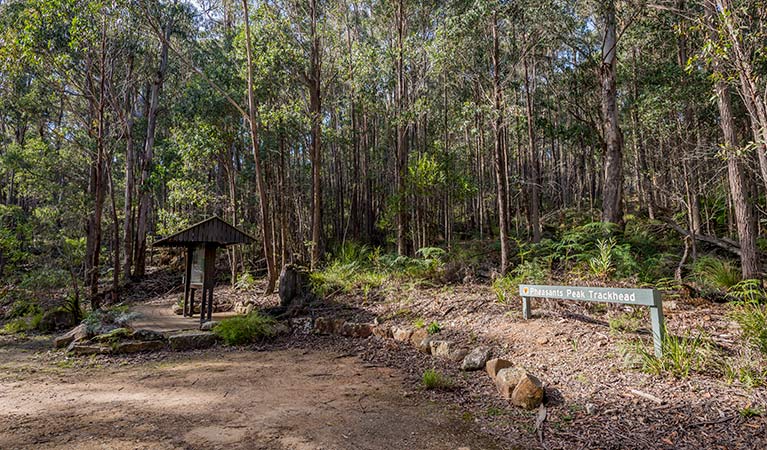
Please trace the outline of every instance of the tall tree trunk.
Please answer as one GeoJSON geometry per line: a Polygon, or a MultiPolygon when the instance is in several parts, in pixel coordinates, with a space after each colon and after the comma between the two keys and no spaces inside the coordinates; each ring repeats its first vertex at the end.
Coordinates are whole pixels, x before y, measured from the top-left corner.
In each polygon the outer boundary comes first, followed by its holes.
{"type": "Polygon", "coordinates": [[[266,294],[271,294],[274,290],[278,274],[276,264],[273,244],[271,236],[272,229],[269,211],[267,194],[263,176],[260,152],[259,131],[257,117],[257,111],[253,81],[253,55],[251,47],[251,35],[249,23],[249,15],[248,0],[242,0],[246,38],[246,43],[248,82],[248,102],[249,110],[248,121],[254,158],[255,174],[259,198],[264,252],[267,268],[267,283],[266,294]]]}
{"type": "Polygon", "coordinates": [[[125,172],[124,215],[124,235],[123,239],[124,251],[124,277],[127,281],[132,275],[133,257],[133,226],[134,222],[133,207],[133,196],[135,188],[135,175],[134,170],[135,154],[133,132],[134,117],[133,116],[133,102],[135,94],[135,87],[133,77],[133,59],[132,55],[129,59],[127,80],[128,86],[124,102],[124,111],[125,117],[124,121],[126,145],[125,172]]]}
{"type": "Polygon", "coordinates": [[[535,65],[532,69],[533,73],[531,78],[529,71],[529,64],[526,56],[523,61],[525,74],[525,90],[527,123],[529,162],[529,178],[527,181],[528,186],[529,203],[528,216],[529,226],[531,230],[532,241],[536,243],[540,241],[541,237],[540,216],[540,171],[536,146],[534,106],[533,106],[535,91],[535,65]]]}
{"type": "Polygon", "coordinates": [[[602,47],[602,58],[600,70],[601,80],[602,113],[605,149],[604,160],[604,175],[602,217],[603,221],[622,225],[623,221],[622,199],[623,191],[623,179],[622,166],[623,152],[622,148],[623,142],[618,120],[618,111],[616,99],[617,42],[615,9],[614,0],[607,0],[604,5],[604,23],[605,29],[602,47]]]}
{"type": "Polygon", "coordinates": [[[396,89],[397,123],[395,189],[395,193],[397,200],[397,218],[396,222],[397,232],[397,253],[402,256],[408,254],[407,247],[408,213],[407,208],[405,180],[408,166],[408,154],[407,125],[405,121],[407,94],[404,71],[404,49],[405,19],[404,0],[399,0],[397,10],[397,53],[396,64],[397,80],[396,89]]]}
{"type": "Polygon", "coordinates": [[[161,40],[160,59],[159,66],[152,84],[147,119],[147,127],[141,172],[139,202],[137,224],[136,250],[134,275],[140,278],[144,276],[146,269],[147,237],[149,218],[152,207],[152,191],[149,181],[152,169],[159,101],[168,65],[168,49],[170,36],[173,28],[173,21],[169,19],[163,30],[164,39],[161,40]]]}
{"type": "Polygon", "coordinates": [[[324,247],[322,228],[322,192],[321,173],[322,163],[321,140],[321,76],[320,39],[317,29],[318,17],[317,0],[309,0],[310,17],[311,50],[309,79],[310,111],[312,124],[311,133],[311,150],[310,154],[312,165],[312,239],[311,268],[316,270],[322,257],[324,247]]]}
{"type": "Polygon", "coordinates": [[[503,120],[501,104],[502,98],[502,89],[500,85],[499,60],[500,59],[497,12],[493,11],[491,20],[492,36],[493,41],[491,58],[493,70],[493,99],[494,118],[493,123],[494,135],[494,167],[496,183],[501,254],[501,262],[500,273],[505,275],[508,270],[510,250],[507,234],[508,230],[507,216],[506,165],[505,157],[501,145],[503,120]]]}
{"type": "MultiPolygon", "coordinates": [[[[756,226],[752,203],[748,195],[742,165],[742,157],[739,152],[735,124],[728,87],[724,79],[720,76],[715,83],[715,89],[720,115],[720,125],[723,133],[726,154],[729,186],[734,206],[735,218],[741,250],[741,264],[743,279],[760,278],[760,274],[756,241],[756,226]]],[[[716,20],[714,0],[706,0],[705,5],[705,12],[712,29],[710,39],[717,39],[717,33],[713,28],[716,20]]],[[[716,55],[714,61],[714,71],[719,73],[722,69],[722,63],[716,55]]]]}

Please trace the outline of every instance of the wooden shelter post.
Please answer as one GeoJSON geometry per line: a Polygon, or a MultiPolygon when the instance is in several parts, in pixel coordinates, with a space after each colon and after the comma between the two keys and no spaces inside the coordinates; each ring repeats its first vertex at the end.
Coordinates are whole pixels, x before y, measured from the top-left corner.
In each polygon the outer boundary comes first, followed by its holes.
{"type": "Polygon", "coordinates": [[[193,247],[186,247],[186,260],[185,271],[184,288],[183,311],[183,317],[192,316],[194,311],[193,306],[189,307],[190,302],[191,280],[192,267],[193,247]]]}

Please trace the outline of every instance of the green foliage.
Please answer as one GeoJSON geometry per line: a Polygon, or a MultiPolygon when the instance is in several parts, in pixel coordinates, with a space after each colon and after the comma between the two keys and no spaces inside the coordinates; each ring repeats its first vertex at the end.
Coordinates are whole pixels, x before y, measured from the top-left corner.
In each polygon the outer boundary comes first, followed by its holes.
{"type": "Polygon", "coordinates": [[[549,280],[551,276],[549,268],[543,264],[543,260],[537,258],[530,261],[526,261],[520,264],[506,276],[500,277],[493,281],[492,287],[499,303],[507,303],[518,296],[518,288],[519,284],[532,284],[543,283],[549,280]]]}
{"type": "Polygon", "coordinates": [[[767,382],[767,367],[764,366],[764,361],[759,360],[755,361],[749,360],[745,361],[741,360],[731,360],[724,363],[723,368],[723,374],[726,380],[730,383],[737,382],[749,388],[756,388],[765,386],[767,382]]]}
{"type": "Polygon", "coordinates": [[[413,326],[418,329],[421,329],[425,327],[426,325],[424,319],[419,317],[420,318],[416,318],[413,322],[413,326]]]}
{"type": "Polygon", "coordinates": [[[738,284],[741,280],[741,273],[737,265],[730,261],[710,256],[702,256],[697,259],[693,266],[693,274],[703,285],[723,290],[727,290],[738,284]]]}
{"type": "Polygon", "coordinates": [[[745,407],[739,411],[740,416],[744,418],[761,417],[767,414],[764,408],[760,407],[755,407],[750,405],[745,407]]]}
{"type": "Polygon", "coordinates": [[[605,279],[610,277],[615,270],[613,259],[613,254],[616,244],[614,238],[608,238],[610,239],[597,241],[597,254],[589,259],[589,264],[592,274],[605,279]]]}
{"type": "Polygon", "coordinates": [[[764,354],[767,354],[767,305],[752,301],[746,301],[735,305],[733,310],[730,314],[731,318],[740,326],[743,337],[748,344],[764,354]]]}
{"type": "Polygon", "coordinates": [[[441,327],[439,323],[437,321],[433,321],[427,326],[427,331],[429,335],[433,335],[438,333],[441,331],[441,327]]]}
{"type": "Polygon", "coordinates": [[[6,314],[6,319],[14,319],[25,316],[29,315],[33,315],[37,314],[41,312],[40,306],[36,303],[26,300],[18,300],[13,303],[10,310],[6,314]]]}
{"type": "Polygon", "coordinates": [[[106,330],[126,327],[131,320],[139,317],[139,313],[131,312],[127,306],[114,306],[114,307],[92,311],[86,316],[82,323],[85,324],[86,329],[89,334],[99,334],[106,330]]]}
{"type": "Polygon", "coordinates": [[[422,376],[421,382],[423,387],[428,390],[437,390],[448,389],[452,387],[454,383],[450,379],[434,369],[427,369],[422,376]]]}
{"type": "Polygon", "coordinates": [[[251,273],[247,271],[243,273],[238,275],[234,284],[234,288],[239,291],[249,291],[254,289],[257,284],[257,280],[255,278],[251,273]]]}
{"type": "Polygon", "coordinates": [[[654,355],[653,351],[640,344],[637,349],[642,362],[642,368],[645,372],[655,375],[670,375],[676,378],[686,378],[693,372],[704,372],[711,364],[710,357],[712,352],[710,342],[704,335],[700,334],[693,336],[688,333],[682,336],[673,335],[667,332],[662,342],[663,355],[660,359],[654,355]]]}
{"type": "Polygon", "coordinates": [[[43,312],[39,311],[38,312],[23,316],[24,317],[19,317],[5,324],[1,331],[5,334],[13,334],[37,330],[40,328],[40,324],[43,316],[43,312]]]}
{"type": "Polygon", "coordinates": [[[223,320],[213,328],[213,332],[219,337],[228,345],[247,345],[265,339],[273,337],[276,334],[275,327],[276,322],[273,318],[259,314],[256,310],[245,316],[235,317],[223,320]]]}
{"type": "Polygon", "coordinates": [[[634,308],[631,312],[627,312],[615,317],[610,318],[608,322],[610,329],[617,332],[627,332],[632,333],[637,331],[645,320],[643,309],[638,308],[634,308]]]}

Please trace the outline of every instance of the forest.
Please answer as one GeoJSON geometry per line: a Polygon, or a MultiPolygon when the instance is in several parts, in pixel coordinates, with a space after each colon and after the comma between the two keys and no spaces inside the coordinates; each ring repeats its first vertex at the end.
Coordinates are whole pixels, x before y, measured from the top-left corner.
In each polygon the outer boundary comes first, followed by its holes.
{"type": "MultiPolygon", "coordinates": [[[[335,389],[380,387],[392,397],[363,394],[334,410],[326,390],[290,400],[325,422],[347,423],[349,430],[309,428],[303,437],[323,448],[344,448],[369,437],[383,448],[456,448],[475,435],[474,448],[761,448],[767,441],[767,295],[764,283],[767,225],[767,1],[747,0],[0,0],[0,393],[27,388],[25,396],[10,395],[0,408],[0,447],[21,448],[33,441],[67,446],[103,432],[92,424],[106,413],[90,402],[82,410],[54,409],[24,426],[36,403],[23,400],[57,391],[41,374],[83,374],[77,389],[91,393],[98,386],[120,402],[119,383],[141,391],[176,366],[226,364],[238,379],[208,369],[201,384],[235,414],[193,408],[220,421],[252,407],[242,402],[284,389],[283,381],[312,387],[331,376],[335,389]],[[178,357],[172,334],[190,324],[182,297],[183,252],[153,244],[215,215],[253,237],[253,242],[219,251],[215,313],[241,314],[223,321],[216,315],[201,340],[215,349],[178,357]],[[655,289],[662,294],[668,327],[661,357],[652,353],[646,307],[536,301],[532,320],[519,312],[521,284],[655,289]],[[536,388],[538,415],[507,408],[512,393],[487,362],[492,352],[524,367],[528,385],[536,388]],[[285,303],[281,275],[289,268],[306,275],[306,302],[273,319],[268,312],[285,303]],[[263,376],[265,390],[248,383],[253,349],[277,371],[263,376]],[[52,333],[78,325],[85,331],[64,350],[49,350],[52,333]],[[383,426],[365,425],[338,412],[358,409],[386,421],[383,426]],[[428,402],[451,405],[440,424],[431,423],[428,402]],[[407,413],[387,401],[404,391],[416,409],[407,413]],[[283,368],[302,358],[315,379],[283,368]],[[467,374],[485,368],[493,381],[467,374]],[[215,345],[235,347],[219,356],[215,345]]],[[[146,419],[165,430],[168,448],[233,445],[255,432],[268,448],[298,448],[264,417],[229,428],[198,428],[194,440],[179,420],[165,429],[178,401],[217,406],[192,391],[174,401],[175,381],[146,394],[163,413],[146,419]]],[[[159,449],[158,431],[126,436],[117,431],[103,442],[120,436],[159,449]]],[[[126,415],[108,420],[144,427],[126,415]]]]}

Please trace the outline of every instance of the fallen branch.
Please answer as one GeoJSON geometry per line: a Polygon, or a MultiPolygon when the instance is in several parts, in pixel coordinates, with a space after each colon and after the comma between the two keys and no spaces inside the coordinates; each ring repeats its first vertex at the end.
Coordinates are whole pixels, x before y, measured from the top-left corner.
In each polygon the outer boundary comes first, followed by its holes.
{"type": "Polygon", "coordinates": [[[629,392],[632,394],[643,398],[654,402],[660,405],[661,405],[665,402],[663,400],[650,394],[634,389],[629,389],[629,392]]]}
{"type": "Polygon", "coordinates": [[[699,234],[694,234],[675,223],[674,221],[668,218],[661,218],[662,221],[679,233],[685,236],[691,237],[699,241],[706,242],[721,248],[734,254],[741,257],[741,250],[739,244],[729,239],[699,234]]]}

